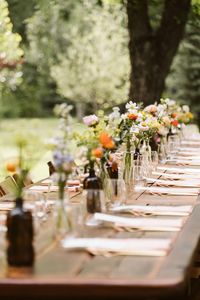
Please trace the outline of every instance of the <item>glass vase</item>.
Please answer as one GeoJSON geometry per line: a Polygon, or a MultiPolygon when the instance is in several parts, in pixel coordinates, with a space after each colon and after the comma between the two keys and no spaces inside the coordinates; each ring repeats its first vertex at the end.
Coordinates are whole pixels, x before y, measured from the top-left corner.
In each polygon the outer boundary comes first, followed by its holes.
{"type": "Polygon", "coordinates": [[[69,230],[69,225],[67,213],[67,206],[69,203],[69,196],[67,192],[65,192],[65,184],[64,182],[61,184],[59,184],[58,197],[55,204],[55,212],[56,230],[56,239],[59,240],[63,238],[67,233],[69,230]]]}
{"type": "Polygon", "coordinates": [[[97,176],[93,167],[91,167],[89,171],[89,176],[85,178],[84,182],[83,183],[83,187],[86,192],[86,204],[87,212],[90,213],[100,212],[101,210],[101,195],[102,187],[103,187],[101,178],[97,176]]]}
{"type": "Polygon", "coordinates": [[[132,191],[133,191],[134,179],[134,162],[133,164],[134,158],[134,152],[132,151],[128,152],[126,152],[124,153],[123,162],[123,179],[126,185],[127,190],[127,194],[128,193],[132,191]]]}

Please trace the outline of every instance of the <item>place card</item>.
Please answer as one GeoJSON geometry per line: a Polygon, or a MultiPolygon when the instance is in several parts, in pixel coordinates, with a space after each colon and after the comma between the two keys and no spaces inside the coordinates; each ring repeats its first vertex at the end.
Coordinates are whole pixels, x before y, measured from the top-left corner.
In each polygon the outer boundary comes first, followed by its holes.
{"type": "Polygon", "coordinates": [[[121,206],[118,206],[111,209],[112,212],[125,212],[123,213],[129,212],[134,213],[134,212],[138,213],[151,214],[155,215],[172,216],[188,216],[192,211],[193,207],[190,205],[173,206],[169,206],[147,205],[149,206],[143,205],[125,205],[121,206]]]}
{"type": "Polygon", "coordinates": [[[161,187],[153,187],[155,186],[150,187],[140,186],[136,186],[135,189],[136,192],[140,192],[142,191],[154,194],[161,194],[176,195],[180,195],[185,196],[183,195],[193,196],[197,196],[199,193],[199,189],[195,188],[175,188],[169,187],[171,188],[161,187]]]}
{"type": "Polygon", "coordinates": [[[164,218],[166,219],[160,218],[154,218],[148,217],[150,218],[140,217],[136,218],[124,217],[113,215],[101,213],[95,213],[92,218],[97,221],[112,223],[117,227],[124,227],[142,230],[147,231],[179,231],[182,226],[183,226],[184,220],[183,218],[164,218]]]}
{"type": "Polygon", "coordinates": [[[169,251],[171,247],[171,243],[172,243],[171,239],[167,239],[137,238],[139,239],[134,238],[124,239],[102,238],[78,238],[72,239],[66,238],[61,241],[61,245],[64,249],[71,250],[85,250],[95,255],[113,256],[110,254],[119,255],[125,255],[148,256],[165,256],[169,251]]]}

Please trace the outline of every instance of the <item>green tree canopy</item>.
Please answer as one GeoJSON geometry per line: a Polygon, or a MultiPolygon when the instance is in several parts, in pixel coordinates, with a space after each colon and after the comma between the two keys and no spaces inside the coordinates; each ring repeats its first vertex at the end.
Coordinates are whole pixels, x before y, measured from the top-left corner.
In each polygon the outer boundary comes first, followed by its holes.
{"type": "Polygon", "coordinates": [[[20,35],[16,33],[13,33],[13,27],[11,21],[9,17],[8,5],[5,0],[0,0],[0,25],[1,23],[0,30],[0,87],[1,89],[7,86],[14,89],[16,85],[20,83],[20,79],[23,73],[20,70],[20,65],[22,61],[23,51],[20,47],[20,43],[21,39],[20,35]]]}

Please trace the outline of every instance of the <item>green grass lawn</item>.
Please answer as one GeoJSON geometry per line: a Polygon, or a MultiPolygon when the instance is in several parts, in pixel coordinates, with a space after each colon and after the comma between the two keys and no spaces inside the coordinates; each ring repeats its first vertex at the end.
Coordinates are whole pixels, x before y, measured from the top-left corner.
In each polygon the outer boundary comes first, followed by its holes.
{"type": "MultiPolygon", "coordinates": [[[[31,144],[28,159],[32,161],[31,176],[34,182],[48,176],[48,172],[47,161],[52,159],[51,151],[47,148],[48,140],[55,136],[58,123],[58,119],[5,119],[0,121],[0,181],[3,180],[8,173],[5,168],[6,162],[17,156],[16,140],[16,136],[23,134],[23,136],[27,137],[31,144]]],[[[75,123],[73,127],[77,128],[81,125],[75,123]]]]}

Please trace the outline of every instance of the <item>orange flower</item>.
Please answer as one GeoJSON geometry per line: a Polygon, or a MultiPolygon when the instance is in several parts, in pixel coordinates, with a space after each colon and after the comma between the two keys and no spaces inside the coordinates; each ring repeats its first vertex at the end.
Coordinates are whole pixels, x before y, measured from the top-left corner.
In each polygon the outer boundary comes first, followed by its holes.
{"type": "Polygon", "coordinates": [[[101,148],[96,148],[92,150],[92,155],[97,158],[102,158],[103,156],[103,149],[101,148]]]}
{"type": "Polygon", "coordinates": [[[179,123],[177,120],[173,120],[172,122],[171,120],[171,124],[176,127],[180,124],[179,123]]]}
{"type": "Polygon", "coordinates": [[[130,113],[127,115],[129,119],[135,121],[138,117],[138,115],[136,114],[130,113]]]}
{"type": "Polygon", "coordinates": [[[100,135],[99,140],[101,144],[102,144],[104,148],[109,149],[111,149],[115,148],[115,144],[113,140],[106,132],[102,132],[100,135]]]}
{"type": "Polygon", "coordinates": [[[172,113],[171,116],[171,117],[175,119],[177,115],[176,113],[172,113]]]}
{"type": "Polygon", "coordinates": [[[8,171],[13,173],[16,172],[18,166],[18,162],[16,161],[14,162],[8,162],[6,165],[7,172],[8,171]]]}
{"type": "Polygon", "coordinates": [[[188,116],[191,120],[192,119],[194,118],[193,114],[190,112],[189,111],[188,116]]]}

